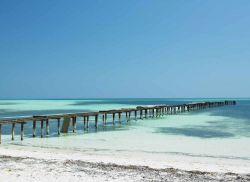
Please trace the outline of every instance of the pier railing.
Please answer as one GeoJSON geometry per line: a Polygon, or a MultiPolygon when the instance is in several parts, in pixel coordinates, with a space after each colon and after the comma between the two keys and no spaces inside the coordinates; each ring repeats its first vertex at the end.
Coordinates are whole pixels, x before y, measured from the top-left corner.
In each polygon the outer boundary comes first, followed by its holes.
{"type": "Polygon", "coordinates": [[[136,120],[138,119],[151,118],[155,118],[178,113],[183,112],[187,112],[221,106],[230,105],[235,105],[237,101],[231,100],[225,100],[227,101],[205,102],[194,102],[185,104],[175,105],[164,105],[142,106],[138,106],[135,108],[125,108],[110,110],[104,110],[96,112],[71,113],[66,114],[44,115],[37,115],[30,117],[1,120],[0,121],[0,142],[1,144],[2,129],[2,125],[8,124],[12,125],[11,130],[11,139],[14,140],[15,134],[15,126],[19,124],[21,125],[20,137],[22,141],[24,137],[24,125],[29,122],[33,122],[32,132],[32,136],[36,137],[37,122],[40,122],[40,127],[41,139],[46,135],[49,135],[49,122],[52,120],[57,122],[57,132],[59,136],[61,132],[61,120],[65,118],[69,118],[72,124],[72,129],[73,133],[76,132],[76,126],[77,118],[83,118],[83,123],[84,129],[89,128],[90,117],[94,118],[94,125],[96,129],[98,126],[98,120],[101,116],[103,125],[104,127],[107,123],[108,115],[112,115],[112,124],[115,125],[116,119],[116,115],[118,115],[118,122],[121,123],[121,118],[122,114],[125,114],[126,121],[128,122],[132,119],[136,120]],[[44,133],[44,122],[45,124],[45,135],[44,133]]]}

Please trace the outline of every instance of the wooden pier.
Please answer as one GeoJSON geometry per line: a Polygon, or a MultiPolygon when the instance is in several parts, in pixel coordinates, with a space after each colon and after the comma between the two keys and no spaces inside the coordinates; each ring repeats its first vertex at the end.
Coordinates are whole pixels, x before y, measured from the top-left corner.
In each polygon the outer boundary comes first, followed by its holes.
{"type": "Polygon", "coordinates": [[[68,114],[44,115],[34,116],[30,117],[0,120],[0,142],[1,144],[2,129],[2,125],[8,124],[12,126],[11,131],[11,139],[14,140],[15,138],[15,126],[21,124],[20,131],[20,137],[22,141],[24,137],[24,125],[29,122],[33,123],[32,131],[32,136],[36,138],[37,123],[40,124],[40,128],[41,138],[50,133],[49,124],[50,121],[57,122],[57,134],[60,135],[61,131],[61,121],[65,118],[70,118],[72,125],[72,132],[76,132],[77,118],[82,118],[83,124],[85,129],[89,128],[90,117],[94,119],[94,125],[96,129],[98,126],[98,120],[101,116],[103,125],[104,127],[107,123],[108,115],[112,115],[112,124],[115,125],[117,116],[118,118],[118,122],[122,123],[121,117],[123,113],[125,115],[126,123],[133,119],[135,120],[140,119],[161,117],[165,115],[177,114],[177,113],[194,111],[199,110],[215,107],[223,106],[228,105],[235,105],[237,101],[229,100],[224,101],[208,102],[194,102],[185,104],[175,105],[164,105],[142,106],[138,106],[135,108],[126,108],[111,110],[106,110],[95,112],[72,113],[68,114]],[[44,129],[44,122],[45,124],[45,132],[44,129]]]}

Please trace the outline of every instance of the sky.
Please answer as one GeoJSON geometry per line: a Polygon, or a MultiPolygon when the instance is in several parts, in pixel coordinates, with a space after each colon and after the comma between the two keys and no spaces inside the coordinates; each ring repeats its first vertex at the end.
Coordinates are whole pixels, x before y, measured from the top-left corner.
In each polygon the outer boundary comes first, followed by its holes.
{"type": "Polygon", "coordinates": [[[87,98],[164,98],[231,97],[250,97],[250,0],[211,0],[207,1],[199,0],[109,0],[42,0],[38,1],[30,0],[0,0],[0,99],[6,99],[87,98]]]}

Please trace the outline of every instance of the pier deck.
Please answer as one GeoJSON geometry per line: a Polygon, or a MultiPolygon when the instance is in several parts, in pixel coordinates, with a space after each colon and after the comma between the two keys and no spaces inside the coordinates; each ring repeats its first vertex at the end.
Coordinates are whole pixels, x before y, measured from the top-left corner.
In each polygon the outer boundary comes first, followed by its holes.
{"type": "Polygon", "coordinates": [[[138,106],[135,108],[125,108],[110,110],[103,110],[96,112],[92,112],[72,113],[64,114],[42,115],[37,115],[30,117],[7,119],[0,120],[0,142],[1,144],[2,125],[8,124],[12,125],[11,131],[12,140],[14,140],[15,134],[15,128],[16,124],[21,124],[21,133],[20,131],[21,141],[24,137],[24,125],[29,122],[33,122],[33,137],[36,137],[36,130],[37,126],[36,123],[40,122],[41,139],[44,137],[44,123],[45,121],[46,135],[49,135],[49,120],[57,121],[57,132],[59,136],[61,132],[61,127],[60,123],[63,118],[69,118],[72,124],[74,133],[76,130],[76,126],[77,118],[83,118],[84,126],[84,130],[89,127],[90,116],[94,118],[95,126],[96,129],[98,125],[98,120],[101,115],[104,127],[107,123],[108,115],[112,115],[112,124],[115,125],[115,116],[118,115],[118,120],[121,124],[121,115],[125,114],[127,122],[133,119],[137,120],[138,119],[161,117],[165,115],[175,114],[181,112],[187,112],[209,108],[213,107],[229,105],[235,105],[237,101],[231,100],[225,100],[227,101],[205,102],[194,102],[185,104],[175,105],[168,105],[138,106]],[[133,118],[131,118],[131,113],[135,114],[133,118]]]}

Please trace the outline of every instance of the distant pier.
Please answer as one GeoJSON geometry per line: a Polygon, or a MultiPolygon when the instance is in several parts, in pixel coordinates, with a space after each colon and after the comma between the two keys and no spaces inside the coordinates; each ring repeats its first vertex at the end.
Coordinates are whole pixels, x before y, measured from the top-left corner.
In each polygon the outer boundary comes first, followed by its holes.
{"type": "Polygon", "coordinates": [[[33,123],[32,132],[33,137],[36,137],[37,123],[40,124],[40,128],[41,138],[42,138],[50,133],[49,126],[49,121],[57,122],[57,132],[59,136],[61,132],[61,122],[65,118],[70,118],[70,122],[72,123],[72,133],[76,132],[76,126],[77,118],[82,118],[83,125],[83,129],[89,128],[90,117],[94,119],[94,125],[96,129],[98,126],[98,122],[102,122],[104,127],[107,123],[108,115],[111,115],[113,125],[117,122],[122,123],[121,118],[122,114],[125,115],[126,121],[148,118],[155,118],[178,113],[183,112],[187,112],[205,109],[215,107],[229,105],[235,105],[237,101],[231,100],[225,100],[227,101],[205,102],[194,102],[185,104],[175,105],[164,105],[142,106],[138,106],[135,108],[126,108],[111,110],[106,110],[95,112],[72,113],[66,114],[44,115],[34,116],[30,117],[0,120],[0,142],[1,144],[2,129],[2,125],[8,124],[12,125],[11,130],[11,139],[14,140],[15,138],[15,126],[20,124],[21,126],[20,139],[23,140],[24,138],[24,127],[26,123],[31,122],[33,123]],[[45,123],[45,128],[43,127],[45,123]]]}

